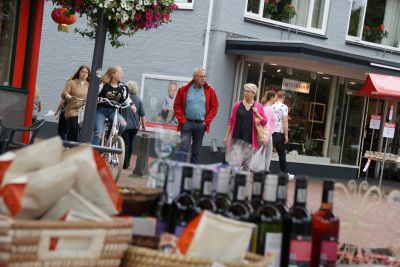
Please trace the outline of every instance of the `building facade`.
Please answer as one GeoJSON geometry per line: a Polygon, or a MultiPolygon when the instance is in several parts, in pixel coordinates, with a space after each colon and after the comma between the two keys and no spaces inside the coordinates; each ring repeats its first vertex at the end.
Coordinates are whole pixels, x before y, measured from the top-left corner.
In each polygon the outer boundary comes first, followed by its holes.
{"type": "MultiPolygon", "coordinates": [[[[259,89],[258,99],[266,90],[277,90],[283,88],[287,93],[287,103],[290,110],[288,156],[288,162],[344,167],[356,172],[362,163],[362,149],[373,144],[372,150],[382,150],[383,142],[380,134],[376,132],[371,142],[371,133],[362,130],[368,127],[369,114],[382,114],[382,124],[392,111],[396,119],[400,111],[394,99],[370,100],[353,95],[362,85],[367,73],[377,73],[396,76],[400,74],[400,14],[400,0],[355,0],[351,1],[339,0],[237,0],[233,1],[223,0],[181,0],[177,3],[182,8],[173,12],[171,23],[156,30],[138,32],[132,39],[126,39],[127,47],[116,49],[106,46],[103,68],[116,64],[124,68],[124,80],[136,80],[139,84],[149,122],[159,122],[161,102],[167,93],[167,83],[172,80],[182,83],[190,79],[193,69],[204,64],[207,69],[207,79],[214,87],[220,100],[220,109],[209,133],[204,140],[204,145],[210,146],[213,141],[220,147],[233,104],[243,97],[243,85],[248,82],[256,83],[259,89]]],[[[50,14],[53,7],[49,2],[45,5],[38,79],[38,84],[41,89],[45,112],[56,107],[65,79],[73,73],[79,65],[91,63],[94,43],[73,33],[67,34],[57,32],[55,24],[51,21],[50,14]]],[[[84,27],[85,22],[82,17],[75,27],[84,27]]]]}

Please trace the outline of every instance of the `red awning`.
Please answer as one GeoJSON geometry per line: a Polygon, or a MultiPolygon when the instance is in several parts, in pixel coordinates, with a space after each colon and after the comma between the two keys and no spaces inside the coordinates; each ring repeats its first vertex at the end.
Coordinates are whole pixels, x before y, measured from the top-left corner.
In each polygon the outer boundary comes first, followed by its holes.
{"type": "Polygon", "coordinates": [[[400,77],[390,76],[370,73],[367,77],[365,82],[362,88],[358,91],[357,95],[368,97],[387,98],[400,98],[400,77]]]}

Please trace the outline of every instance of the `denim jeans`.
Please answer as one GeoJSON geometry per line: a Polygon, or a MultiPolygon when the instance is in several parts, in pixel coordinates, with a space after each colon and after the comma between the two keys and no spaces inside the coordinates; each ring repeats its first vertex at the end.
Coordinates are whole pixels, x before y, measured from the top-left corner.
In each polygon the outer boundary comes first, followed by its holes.
{"type": "MultiPolygon", "coordinates": [[[[114,108],[108,108],[101,106],[97,106],[94,131],[92,143],[94,145],[100,145],[102,135],[104,128],[105,121],[106,117],[111,123],[114,120],[115,110],[114,108]]],[[[117,127],[119,127],[119,135],[121,135],[125,129],[127,124],[124,118],[119,114],[118,115],[118,122],[117,127]]]]}
{"type": "Polygon", "coordinates": [[[179,161],[186,162],[189,152],[190,144],[191,146],[191,153],[190,162],[195,164],[199,164],[199,153],[202,145],[202,141],[204,136],[205,131],[205,127],[204,123],[196,123],[187,121],[182,127],[181,132],[181,141],[177,156],[179,161]]]}
{"type": "Polygon", "coordinates": [[[285,139],[284,133],[275,132],[272,136],[273,138],[273,143],[276,150],[278,154],[279,158],[279,162],[280,168],[282,172],[286,173],[288,172],[287,169],[285,145],[284,143],[285,139]]]}

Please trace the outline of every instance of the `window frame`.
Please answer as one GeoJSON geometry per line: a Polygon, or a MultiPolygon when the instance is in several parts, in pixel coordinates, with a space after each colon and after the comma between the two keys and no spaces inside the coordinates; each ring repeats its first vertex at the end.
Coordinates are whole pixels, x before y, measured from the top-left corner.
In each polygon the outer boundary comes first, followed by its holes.
{"type": "Polygon", "coordinates": [[[178,7],[178,9],[183,10],[193,10],[194,8],[194,1],[196,0],[192,0],[192,3],[175,3],[178,7]]]}
{"type": "Polygon", "coordinates": [[[376,48],[382,50],[400,51],[400,38],[398,41],[398,47],[395,47],[382,44],[379,44],[363,40],[362,39],[363,31],[364,31],[363,27],[365,20],[366,13],[368,2],[368,0],[362,0],[365,5],[363,9],[362,16],[362,23],[361,32],[360,36],[352,36],[348,34],[349,29],[350,25],[351,14],[353,6],[353,2],[352,1],[349,10],[347,27],[346,32],[346,41],[350,43],[357,44],[364,46],[376,48]]]}
{"type": "Polygon", "coordinates": [[[285,28],[297,30],[312,34],[325,36],[326,34],[327,24],[329,15],[329,11],[331,3],[331,0],[325,0],[324,12],[321,29],[313,28],[311,27],[312,21],[312,12],[313,12],[315,0],[311,0],[309,5],[308,14],[311,14],[307,18],[307,26],[305,27],[300,26],[284,22],[282,22],[266,18],[262,16],[265,0],[260,0],[260,5],[259,10],[257,14],[251,12],[247,12],[248,2],[250,0],[246,0],[245,10],[244,13],[244,17],[253,20],[262,22],[268,24],[274,25],[285,28]]]}

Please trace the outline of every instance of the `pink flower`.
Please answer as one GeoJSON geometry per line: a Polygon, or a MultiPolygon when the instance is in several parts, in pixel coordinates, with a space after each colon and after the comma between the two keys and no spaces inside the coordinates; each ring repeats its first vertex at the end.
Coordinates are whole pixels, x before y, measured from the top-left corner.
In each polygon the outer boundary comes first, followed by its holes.
{"type": "Polygon", "coordinates": [[[160,12],[157,12],[155,16],[156,21],[157,20],[160,20],[161,19],[161,15],[160,12]]]}
{"type": "Polygon", "coordinates": [[[385,30],[385,28],[383,24],[382,23],[379,27],[380,30],[383,31],[385,30]]]}
{"type": "Polygon", "coordinates": [[[170,14],[168,13],[166,14],[165,14],[161,17],[163,17],[163,22],[166,23],[170,20],[170,14]]]}
{"type": "Polygon", "coordinates": [[[146,29],[150,29],[152,26],[152,25],[151,21],[146,21],[145,25],[146,29]]]}
{"type": "Polygon", "coordinates": [[[153,17],[152,12],[151,10],[147,9],[146,8],[145,14],[146,20],[150,20],[151,21],[153,17]]]}
{"type": "Polygon", "coordinates": [[[140,13],[136,13],[134,17],[135,21],[140,21],[142,17],[140,13]]]}
{"type": "Polygon", "coordinates": [[[154,23],[153,26],[156,30],[159,26],[159,24],[158,23],[154,23]]]}

